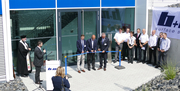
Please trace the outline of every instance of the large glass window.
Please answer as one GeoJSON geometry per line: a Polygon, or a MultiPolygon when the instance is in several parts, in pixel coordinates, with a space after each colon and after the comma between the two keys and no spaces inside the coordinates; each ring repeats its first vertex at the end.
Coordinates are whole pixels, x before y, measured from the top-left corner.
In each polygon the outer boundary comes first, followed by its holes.
{"type": "Polygon", "coordinates": [[[37,45],[37,43],[40,39],[44,44],[42,48],[46,49],[47,53],[47,55],[45,55],[44,59],[52,60],[56,60],[57,57],[56,52],[57,54],[56,45],[56,15],[55,10],[16,10],[10,12],[11,26],[12,45],[13,57],[13,63],[16,70],[17,55],[18,45],[20,38],[21,35],[26,35],[27,37],[27,42],[29,46],[30,46],[32,50],[30,54],[30,56],[33,63],[34,60],[34,49],[37,45]]]}
{"type": "Polygon", "coordinates": [[[102,32],[111,33],[113,33],[119,31],[116,29],[121,28],[123,28],[125,30],[127,27],[131,29],[131,31],[134,31],[134,10],[136,9],[132,8],[103,8],[102,11],[102,32]]]}
{"type": "MultiPolygon", "coordinates": [[[[112,50],[115,50],[115,42],[113,38],[116,32],[118,32],[118,28],[123,28],[124,32],[126,28],[130,28],[131,31],[134,31],[134,23],[135,11],[134,13],[135,9],[133,8],[103,8],[102,11],[102,32],[104,32],[109,35],[113,34],[111,35],[113,36],[108,36],[111,37],[112,40],[111,45],[112,50]]],[[[114,58],[114,53],[112,54],[113,56],[114,58]]]]}

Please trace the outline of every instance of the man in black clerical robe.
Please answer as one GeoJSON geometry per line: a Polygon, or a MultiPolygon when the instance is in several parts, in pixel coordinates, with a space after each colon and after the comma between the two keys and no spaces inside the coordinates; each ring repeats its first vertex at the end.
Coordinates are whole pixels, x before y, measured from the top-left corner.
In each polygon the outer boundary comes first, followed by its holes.
{"type": "Polygon", "coordinates": [[[30,58],[30,54],[29,51],[31,51],[31,47],[30,49],[28,45],[26,42],[26,35],[22,35],[21,38],[20,42],[19,40],[18,51],[17,66],[17,71],[18,75],[23,76],[21,77],[25,77],[28,76],[29,72],[33,70],[32,69],[30,58]]]}

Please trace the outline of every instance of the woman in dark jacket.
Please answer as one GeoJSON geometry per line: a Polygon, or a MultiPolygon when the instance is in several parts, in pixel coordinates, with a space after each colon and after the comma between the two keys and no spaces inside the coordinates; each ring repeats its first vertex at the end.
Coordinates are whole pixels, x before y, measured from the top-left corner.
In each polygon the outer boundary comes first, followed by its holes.
{"type": "Polygon", "coordinates": [[[65,77],[65,71],[63,67],[58,67],[56,71],[56,75],[52,77],[52,82],[54,87],[53,91],[61,91],[62,85],[61,87],[62,83],[62,79],[63,80],[64,85],[66,88],[70,88],[70,85],[67,77],[65,77]]]}

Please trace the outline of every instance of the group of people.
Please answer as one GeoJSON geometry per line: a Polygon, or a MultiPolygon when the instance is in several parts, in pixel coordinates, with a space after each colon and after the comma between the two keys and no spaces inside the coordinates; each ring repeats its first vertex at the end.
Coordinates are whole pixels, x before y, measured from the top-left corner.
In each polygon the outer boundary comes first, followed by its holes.
{"type": "MultiPolygon", "coordinates": [[[[167,64],[167,53],[170,47],[170,44],[171,42],[169,38],[167,38],[167,34],[162,32],[160,33],[159,34],[159,38],[154,34],[156,34],[156,30],[153,30],[150,36],[150,38],[147,34],[145,29],[142,29],[142,34],[141,31],[138,27],[136,35],[134,32],[130,31],[130,28],[127,28],[124,34],[122,28],[119,28],[119,31],[115,34],[114,39],[116,43],[116,45],[115,50],[117,51],[122,50],[122,60],[127,60],[125,59],[127,56],[128,63],[132,63],[133,65],[133,60],[137,60],[137,63],[143,62],[141,63],[145,64],[143,63],[151,64],[157,68],[167,64]],[[146,62],[146,54],[148,47],[149,49],[149,58],[146,62]],[[156,53],[158,49],[158,62],[157,60],[156,53]],[[153,54],[154,62],[152,62],[152,61],[152,56],[153,54]],[[134,56],[134,50],[135,52],[135,59],[134,56]]],[[[110,42],[105,33],[102,33],[102,36],[97,40],[95,39],[95,35],[92,35],[92,37],[86,41],[85,39],[84,41],[85,36],[83,35],[81,35],[81,40],[80,38],[77,42],[77,54],[82,54],[77,57],[77,65],[78,73],[85,72],[84,68],[84,64],[85,56],[83,53],[87,52],[87,66],[89,71],[91,70],[90,66],[90,62],[92,62],[92,69],[95,70],[95,54],[97,50],[102,52],[99,54],[100,59],[100,65],[98,69],[99,71],[104,65],[104,71],[106,71],[107,56],[107,52],[109,47],[110,42]],[[81,62],[81,66],[80,64],[81,62]]],[[[118,60],[118,52],[115,53],[115,58],[114,62],[115,64],[118,60]]]]}
{"type": "MultiPolygon", "coordinates": [[[[30,53],[28,53],[32,50],[31,49],[27,43],[26,42],[26,35],[22,35],[18,45],[18,52],[17,67],[17,75],[21,76],[22,77],[27,77],[32,70],[32,66],[30,58],[30,53]]],[[[46,53],[46,51],[44,48],[42,51],[41,47],[43,46],[43,42],[42,41],[38,41],[37,46],[34,51],[34,60],[33,64],[34,64],[36,70],[35,75],[35,83],[37,84],[41,84],[42,80],[40,80],[40,75],[41,67],[43,64],[44,59],[43,58],[46,53]]]]}
{"type": "Polygon", "coordinates": [[[85,56],[83,53],[87,52],[88,53],[87,56],[87,64],[89,72],[91,70],[90,65],[91,62],[92,64],[92,69],[95,70],[96,70],[95,67],[95,54],[97,50],[99,51],[103,51],[100,54],[100,68],[99,66],[98,70],[102,69],[102,66],[104,66],[104,70],[105,72],[106,70],[106,66],[107,52],[105,51],[108,51],[109,45],[109,39],[107,38],[105,33],[102,33],[102,36],[97,40],[96,41],[96,36],[94,35],[92,35],[92,37],[86,41],[85,39],[84,41],[85,36],[83,35],[81,35],[81,40],[80,38],[77,42],[77,54],[83,54],[78,56],[77,57],[77,65],[78,73],[85,72],[84,68],[84,64],[85,56]],[[104,65],[103,64],[103,59],[104,61],[104,65]],[[81,66],[80,64],[81,61],[81,66]]]}

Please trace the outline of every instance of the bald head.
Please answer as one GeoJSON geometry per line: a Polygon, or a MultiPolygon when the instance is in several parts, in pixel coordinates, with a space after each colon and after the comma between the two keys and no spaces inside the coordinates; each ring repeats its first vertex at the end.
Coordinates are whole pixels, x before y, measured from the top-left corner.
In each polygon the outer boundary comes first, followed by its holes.
{"type": "Polygon", "coordinates": [[[104,34],[103,32],[101,36],[103,37],[101,38],[103,38],[107,37],[106,36],[105,32],[104,34]]]}
{"type": "Polygon", "coordinates": [[[93,41],[96,37],[95,35],[92,35],[91,39],[92,38],[93,41]]]}
{"type": "Polygon", "coordinates": [[[146,32],[146,30],[144,29],[142,29],[143,34],[147,33],[146,32]]]}
{"type": "Polygon", "coordinates": [[[155,35],[156,31],[157,30],[153,30],[152,33],[152,35],[155,35]]]}

